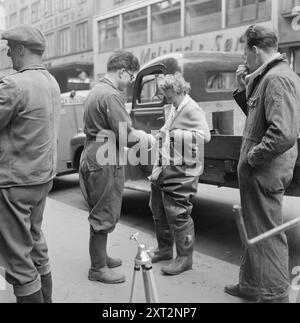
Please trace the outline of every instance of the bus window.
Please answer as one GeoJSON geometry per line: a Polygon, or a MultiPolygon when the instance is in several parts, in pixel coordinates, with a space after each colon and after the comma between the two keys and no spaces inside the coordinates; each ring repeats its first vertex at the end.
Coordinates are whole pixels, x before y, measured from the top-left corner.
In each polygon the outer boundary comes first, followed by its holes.
{"type": "Polygon", "coordinates": [[[232,72],[210,72],[207,74],[207,78],[206,87],[207,91],[212,92],[216,91],[218,92],[222,92],[234,91],[237,87],[236,78],[236,74],[232,72]]]}
{"type": "Polygon", "coordinates": [[[143,78],[142,82],[141,99],[139,103],[159,103],[163,101],[164,97],[162,93],[160,92],[159,87],[159,80],[162,75],[148,75],[143,78]]]}

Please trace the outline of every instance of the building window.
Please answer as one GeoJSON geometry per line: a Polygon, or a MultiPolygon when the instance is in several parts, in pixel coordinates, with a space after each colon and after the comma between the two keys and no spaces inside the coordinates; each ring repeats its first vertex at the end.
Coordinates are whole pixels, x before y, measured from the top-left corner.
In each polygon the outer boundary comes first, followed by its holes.
{"type": "Polygon", "coordinates": [[[59,0],[59,11],[63,11],[67,10],[71,8],[71,0],[59,0]]]}
{"type": "Polygon", "coordinates": [[[45,36],[46,38],[46,50],[45,54],[46,58],[50,58],[55,56],[55,35],[54,33],[50,33],[45,36]]]}
{"type": "Polygon", "coordinates": [[[227,0],[227,25],[232,26],[249,23],[263,21],[271,19],[271,0],[227,0]]]}
{"type": "Polygon", "coordinates": [[[148,28],[147,21],[148,23],[147,14],[147,8],[144,8],[137,10],[126,13],[123,17],[124,25],[124,47],[131,47],[147,43],[147,32],[148,28]]]}
{"type": "Polygon", "coordinates": [[[21,9],[20,14],[20,23],[23,24],[29,24],[29,11],[28,7],[21,9]]]}
{"type": "Polygon", "coordinates": [[[185,29],[187,35],[192,34],[221,29],[222,27],[222,16],[221,12],[222,8],[222,0],[186,0],[186,25],[185,29]]]}
{"type": "Polygon", "coordinates": [[[88,49],[88,22],[84,22],[76,25],[76,50],[78,51],[82,51],[88,49]]]}
{"type": "Polygon", "coordinates": [[[120,21],[119,16],[116,16],[99,22],[98,24],[99,36],[99,50],[100,52],[113,50],[120,48],[120,21]]]}
{"type": "Polygon", "coordinates": [[[151,6],[151,15],[152,21],[151,19],[152,29],[152,41],[160,41],[180,37],[181,33],[181,0],[172,0],[170,1],[164,1],[160,3],[151,6]]]}
{"type": "Polygon", "coordinates": [[[32,23],[36,23],[36,22],[40,21],[41,17],[41,5],[40,1],[33,3],[32,6],[32,23]]]}
{"type": "Polygon", "coordinates": [[[9,19],[9,23],[10,27],[16,27],[14,26],[18,25],[18,19],[17,21],[18,16],[16,11],[15,13],[11,14],[10,13],[9,19]]]}
{"type": "Polygon", "coordinates": [[[59,34],[60,52],[61,55],[65,55],[70,54],[71,50],[71,30],[70,28],[66,28],[62,30],[61,30],[59,34]]]}
{"type": "Polygon", "coordinates": [[[53,0],[45,0],[44,5],[44,15],[45,17],[49,17],[53,15],[54,13],[54,11],[53,0]]]}

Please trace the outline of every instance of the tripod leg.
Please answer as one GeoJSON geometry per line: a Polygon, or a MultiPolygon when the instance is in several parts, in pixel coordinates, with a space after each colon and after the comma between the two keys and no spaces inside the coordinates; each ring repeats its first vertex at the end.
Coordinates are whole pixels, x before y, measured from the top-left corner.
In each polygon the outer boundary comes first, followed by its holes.
{"type": "Polygon", "coordinates": [[[147,303],[152,303],[151,295],[151,291],[150,286],[151,282],[149,274],[149,269],[146,269],[144,266],[143,268],[143,277],[144,285],[146,300],[147,303]]]}
{"type": "Polygon", "coordinates": [[[150,280],[151,284],[152,290],[153,299],[154,303],[158,304],[159,302],[158,293],[155,281],[154,275],[152,270],[150,270],[149,273],[150,280]]]}
{"type": "Polygon", "coordinates": [[[140,270],[140,268],[136,267],[135,266],[134,271],[132,285],[130,299],[130,303],[133,303],[134,294],[135,290],[136,276],[137,272],[141,271],[140,270]]]}

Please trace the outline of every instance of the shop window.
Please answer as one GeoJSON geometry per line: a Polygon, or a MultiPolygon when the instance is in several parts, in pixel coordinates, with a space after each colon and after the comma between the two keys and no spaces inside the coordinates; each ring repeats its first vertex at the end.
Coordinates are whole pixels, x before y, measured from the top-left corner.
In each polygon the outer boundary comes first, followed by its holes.
{"type": "Polygon", "coordinates": [[[117,16],[99,22],[98,24],[99,40],[99,52],[109,51],[114,50],[120,48],[120,20],[119,16],[117,16]]]}
{"type": "Polygon", "coordinates": [[[221,12],[222,2],[221,0],[186,0],[186,25],[185,29],[187,34],[193,34],[201,32],[204,32],[221,29],[222,27],[222,16],[221,12]]]}
{"type": "Polygon", "coordinates": [[[147,29],[148,25],[147,14],[147,7],[141,9],[126,13],[123,17],[124,25],[124,47],[131,47],[147,43],[147,29]]]}
{"type": "Polygon", "coordinates": [[[151,15],[152,21],[151,19],[152,29],[152,41],[160,41],[180,37],[181,33],[181,0],[170,0],[168,1],[164,1],[160,3],[151,6],[151,15]]]}
{"type": "Polygon", "coordinates": [[[260,21],[271,20],[271,12],[272,0],[227,0],[227,26],[233,26],[253,22],[255,23],[260,21]]]}

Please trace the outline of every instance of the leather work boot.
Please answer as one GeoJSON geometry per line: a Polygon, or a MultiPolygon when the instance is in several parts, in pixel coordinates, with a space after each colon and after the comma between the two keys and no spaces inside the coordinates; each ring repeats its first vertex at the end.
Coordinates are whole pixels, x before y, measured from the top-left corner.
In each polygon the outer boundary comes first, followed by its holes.
{"type": "Polygon", "coordinates": [[[52,288],[53,290],[52,283],[52,275],[50,272],[49,274],[42,276],[41,275],[42,293],[44,301],[44,303],[51,304],[49,303],[53,303],[52,300],[52,288]]]}
{"type": "Polygon", "coordinates": [[[91,231],[90,238],[90,246],[91,268],[89,271],[89,275],[88,277],[90,281],[96,281],[101,282],[107,284],[115,284],[124,283],[126,280],[125,276],[115,272],[108,268],[107,263],[107,255],[106,251],[107,245],[108,234],[102,233],[95,233],[91,231]]]}
{"type": "Polygon", "coordinates": [[[17,297],[17,303],[20,304],[31,304],[29,303],[35,304],[44,303],[42,291],[40,289],[39,291],[31,295],[23,297],[17,297]]]}
{"type": "Polygon", "coordinates": [[[116,268],[122,266],[122,260],[120,259],[116,259],[112,258],[107,255],[106,259],[107,265],[107,267],[111,269],[116,268]]]}
{"type": "Polygon", "coordinates": [[[239,284],[235,285],[230,285],[226,286],[224,290],[225,292],[226,293],[231,296],[236,297],[243,299],[247,301],[256,303],[257,302],[259,297],[257,296],[248,295],[241,292],[239,285],[239,284]]]}
{"type": "Polygon", "coordinates": [[[172,260],[173,258],[173,254],[174,236],[172,231],[170,227],[166,227],[165,225],[161,224],[159,220],[154,219],[157,240],[158,244],[158,248],[149,256],[151,256],[151,260],[153,264],[163,261],[172,260]]]}
{"type": "Polygon", "coordinates": [[[161,271],[166,275],[178,275],[184,272],[192,269],[193,265],[193,252],[195,236],[194,229],[194,224],[190,222],[189,228],[180,232],[174,232],[175,239],[176,243],[177,255],[176,259],[168,266],[162,267],[161,271]]]}

